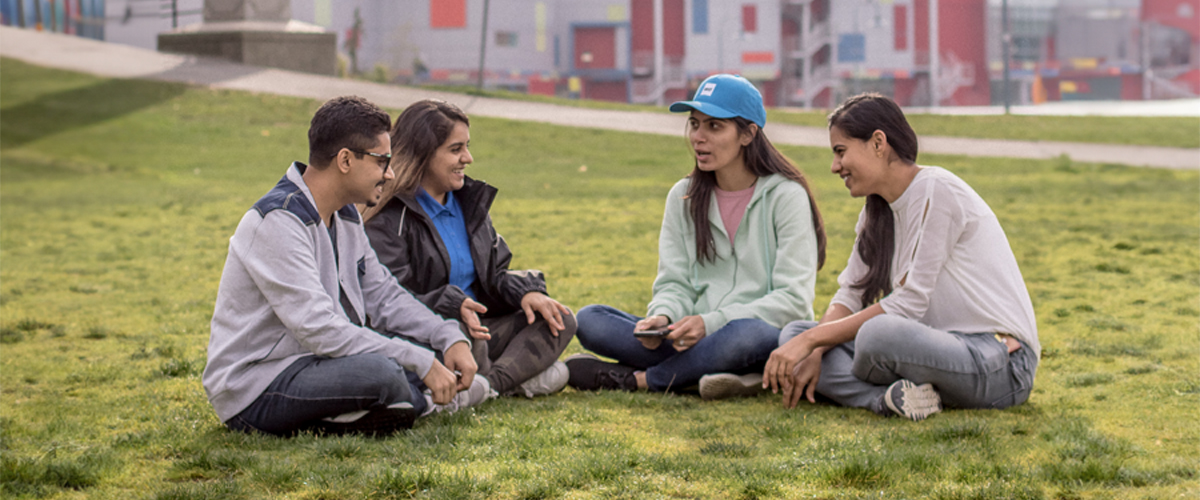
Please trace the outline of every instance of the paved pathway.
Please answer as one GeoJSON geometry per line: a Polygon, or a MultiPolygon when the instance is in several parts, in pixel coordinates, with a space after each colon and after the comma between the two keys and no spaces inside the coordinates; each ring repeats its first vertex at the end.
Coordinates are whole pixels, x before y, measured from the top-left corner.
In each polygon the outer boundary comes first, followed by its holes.
{"type": "MultiPolygon", "coordinates": [[[[422,98],[437,97],[455,102],[470,115],[541,122],[561,125],[682,136],[684,119],[676,115],[642,112],[586,109],[549,104],[452,94],[266,68],[253,67],[212,59],[162,53],[70,36],[0,26],[0,55],[40,65],[89,73],[107,77],[142,78],[325,100],[338,95],[357,94],[386,107],[401,108],[422,98]]],[[[1200,149],[1034,141],[1019,141],[931,136],[921,136],[922,153],[1045,159],[1065,154],[1076,161],[1097,162],[1180,169],[1200,169],[1200,149]]],[[[780,124],[769,124],[767,129],[773,143],[828,148],[828,134],[824,129],[780,124]]]]}

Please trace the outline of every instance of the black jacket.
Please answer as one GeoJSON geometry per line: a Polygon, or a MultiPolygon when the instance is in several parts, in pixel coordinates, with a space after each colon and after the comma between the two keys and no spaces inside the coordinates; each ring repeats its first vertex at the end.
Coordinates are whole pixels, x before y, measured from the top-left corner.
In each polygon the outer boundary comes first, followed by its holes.
{"type": "MultiPolygon", "coordinates": [[[[432,221],[413,196],[396,195],[373,217],[365,223],[365,230],[380,262],[387,266],[401,284],[436,313],[446,318],[460,319],[460,306],[467,296],[459,287],[449,284],[450,260],[444,244],[432,221]]],[[[494,229],[488,212],[497,192],[496,188],[467,176],[463,188],[453,192],[462,209],[477,277],[473,287],[479,302],[489,308],[484,317],[505,315],[520,310],[520,299],[528,292],[547,293],[543,274],[536,270],[512,271],[508,269],[512,256],[504,240],[494,229]]]]}

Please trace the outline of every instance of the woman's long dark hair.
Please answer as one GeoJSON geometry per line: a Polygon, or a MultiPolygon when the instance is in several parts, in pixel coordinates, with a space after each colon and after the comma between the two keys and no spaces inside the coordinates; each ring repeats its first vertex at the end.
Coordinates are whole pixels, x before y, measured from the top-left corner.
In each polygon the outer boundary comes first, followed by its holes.
{"type": "MultiPolygon", "coordinates": [[[[915,133],[906,120],[900,107],[888,97],[875,93],[866,93],[849,98],[828,116],[829,128],[837,127],[844,135],[863,141],[868,141],[876,130],[883,131],[889,145],[899,158],[908,164],[915,164],[918,152],[918,141],[915,133]]],[[[851,286],[862,291],[862,307],[865,308],[891,293],[891,267],[895,241],[893,214],[887,201],[879,195],[873,194],[867,197],[865,208],[866,218],[862,230],[859,234],[857,248],[859,255],[869,268],[867,274],[851,286]]]]}
{"type": "MultiPolygon", "coordinates": [[[[800,170],[771,144],[761,129],[758,129],[750,143],[742,148],[745,166],[757,177],[778,174],[798,183],[806,190],[810,202],[813,226],[816,233],[818,250],[818,271],[825,263],[826,237],[822,216],[806,178],[800,170]]],[[[689,210],[694,223],[697,261],[715,261],[715,245],[708,218],[711,195],[716,186],[715,173],[701,170],[697,165],[689,176],[691,180],[688,190],[689,210]]],[[[736,124],[739,134],[752,133],[750,120],[739,117],[727,119],[736,124]]]]}
{"type": "Polygon", "coordinates": [[[431,158],[437,150],[446,140],[459,122],[469,126],[469,119],[463,111],[453,104],[438,99],[427,99],[415,103],[406,108],[398,117],[390,133],[392,154],[391,166],[395,171],[395,177],[384,185],[381,201],[378,205],[366,209],[363,213],[364,221],[372,218],[397,194],[412,195],[420,185],[431,158]]]}

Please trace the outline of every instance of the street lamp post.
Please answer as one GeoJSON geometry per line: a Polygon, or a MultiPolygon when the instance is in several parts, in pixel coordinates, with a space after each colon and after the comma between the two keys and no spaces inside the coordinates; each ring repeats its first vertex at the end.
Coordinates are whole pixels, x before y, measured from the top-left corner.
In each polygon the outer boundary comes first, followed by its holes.
{"type": "Polygon", "coordinates": [[[477,90],[483,91],[485,64],[485,59],[487,40],[487,34],[488,14],[489,0],[484,0],[483,19],[481,33],[481,40],[479,64],[477,83],[477,90]]]}

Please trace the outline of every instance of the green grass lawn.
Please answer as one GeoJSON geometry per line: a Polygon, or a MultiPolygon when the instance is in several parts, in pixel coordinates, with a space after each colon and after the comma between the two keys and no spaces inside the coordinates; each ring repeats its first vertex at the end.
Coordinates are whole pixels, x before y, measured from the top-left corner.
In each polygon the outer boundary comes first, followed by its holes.
{"type": "MultiPolygon", "coordinates": [[[[1008,233],[1034,300],[1045,353],[1029,403],[1004,411],[947,411],[919,424],[821,404],[784,410],[775,396],[712,403],[681,395],[573,392],[530,400],[504,398],[467,411],[421,420],[414,429],[385,439],[302,436],[289,440],[226,431],[210,408],[200,382],[212,309],[228,240],[243,212],[280,177],[290,161],[307,157],[305,131],[318,102],[147,82],[102,79],[3,60],[0,64],[0,495],[6,498],[291,499],[421,498],[1062,498],[1193,498],[1200,493],[1200,248],[1200,173],[1095,164],[922,155],[921,163],[944,166],[967,180],[994,208],[1008,233]]],[[[664,195],[691,168],[684,139],[473,118],[473,175],[501,188],[492,218],[516,254],[515,265],[545,270],[552,294],[574,308],[598,302],[641,313],[649,297],[664,195]]],[[[829,228],[829,265],[819,274],[816,310],[824,310],[849,251],[860,205],[828,171],[829,153],[820,147],[784,149],[810,175],[829,228]]]]}
{"type": "MultiPolygon", "coordinates": [[[[1200,117],[1088,117],[1066,116],[986,115],[975,116],[965,115],[909,114],[908,118],[915,131],[920,135],[1039,141],[1097,143],[1194,148],[1200,148],[1200,117]]],[[[548,103],[574,107],[667,113],[666,107],[588,100],[576,100],[497,90],[466,90],[462,87],[442,86],[430,86],[438,91],[459,92],[469,95],[548,103]]],[[[767,110],[768,122],[823,128],[827,127],[826,117],[830,110],[818,110],[806,111],[772,108],[767,110]]]]}

